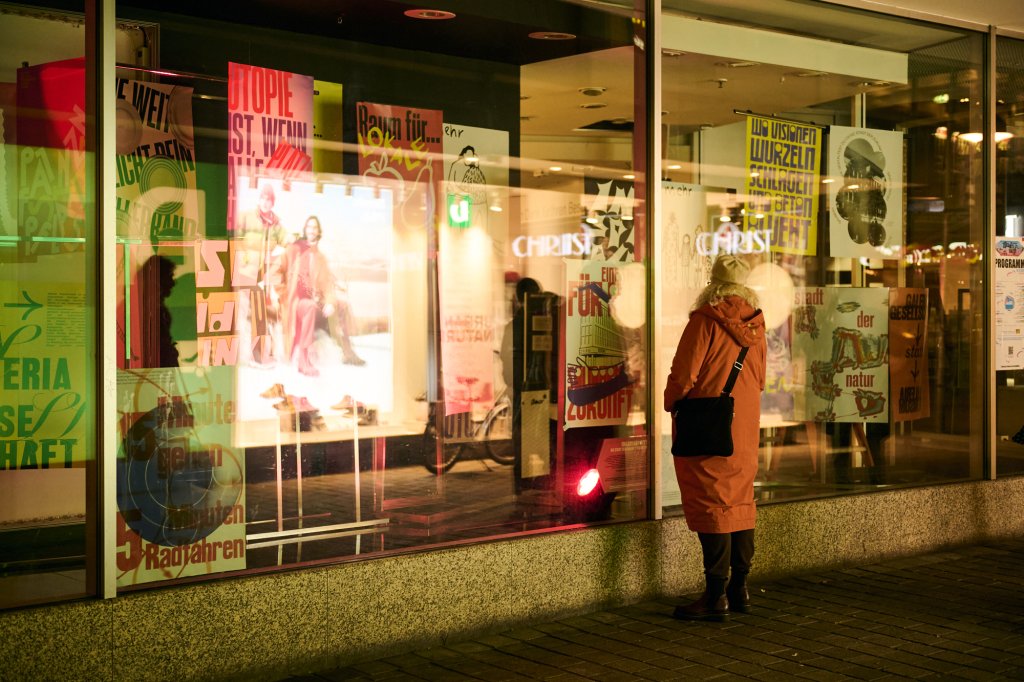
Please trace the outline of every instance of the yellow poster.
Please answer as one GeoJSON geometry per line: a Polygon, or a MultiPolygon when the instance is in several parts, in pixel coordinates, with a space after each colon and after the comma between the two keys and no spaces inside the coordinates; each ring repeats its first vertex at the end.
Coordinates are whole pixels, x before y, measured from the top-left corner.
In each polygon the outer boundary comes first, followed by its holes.
{"type": "Polygon", "coordinates": [[[771,252],[815,256],[818,224],[821,129],[815,126],[751,115],[747,117],[746,146],[746,205],[744,220],[744,231],[769,231],[771,252]]]}

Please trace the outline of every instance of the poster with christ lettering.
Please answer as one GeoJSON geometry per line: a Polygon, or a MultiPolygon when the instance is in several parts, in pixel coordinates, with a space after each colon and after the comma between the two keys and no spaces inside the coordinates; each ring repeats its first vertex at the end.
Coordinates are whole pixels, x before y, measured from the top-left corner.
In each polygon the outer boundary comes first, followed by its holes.
{"type": "Polygon", "coordinates": [[[313,106],[314,81],[312,77],[288,72],[231,62],[228,66],[228,227],[234,234],[245,233],[251,226],[244,223],[240,213],[245,207],[236,206],[239,181],[250,181],[261,176],[288,180],[312,170],[313,106]]]}
{"type": "Polygon", "coordinates": [[[831,126],[829,130],[828,158],[830,182],[828,186],[829,206],[829,253],[830,257],[869,258],[895,258],[902,245],[903,219],[903,133],[897,131],[831,126]]]}
{"type": "Polygon", "coordinates": [[[882,287],[859,288],[847,287],[810,287],[794,289],[794,306],[791,318],[792,360],[794,383],[794,420],[822,422],[886,422],[889,417],[889,289],[882,287]]]}
{"type": "Polygon", "coordinates": [[[235,419],[235,368],[224,366],[201,368],[145,368],[118,371],[117,396],[119,448],[117,453],[115,561],[118,587],[246,568],[244,451],[232,445],[232,425],[235,419]]]}
{"type": "Polygon", "coordinates": [[[580,260],[563,260],[566,269],[565,376],[565,429],[602,425],[625,424],[631,408],[635,378],[629,374],[627,364],[627,337],[612,315],[613,301],[619,293],[619,281],[623,265],[606,261],[580,260]]]}
{"type": "Polygon", "coordinates": [[[751,115],[746,118],[746,171],[745,192],[747,199],[743,225],[745,231],[769,232],[771,252],[801,255],[815,255],[817,239],[819,182],[822,130],[818,126],[751,115]]]}
{"type": "Polygon", "coordinates": [[[115,82],[117,122],[116,139],[116,202],[117,236],[124,238],[151,242],[191,240],[200,234],[192,119],[192,88],[152,83],[118,78],[115,82]]]}
{"type": "Polygon", "coordinates": [[[447,123],[444,127],[445,180],[443,184],[446,212],[438,229],[441,344],[445,409],[445,415],[468,413],[481,418],[494,405],[496,392],[494,352],[499,349],[503,309],[504,271],[500,246],[508,241],[508,132],[447,123]]]}

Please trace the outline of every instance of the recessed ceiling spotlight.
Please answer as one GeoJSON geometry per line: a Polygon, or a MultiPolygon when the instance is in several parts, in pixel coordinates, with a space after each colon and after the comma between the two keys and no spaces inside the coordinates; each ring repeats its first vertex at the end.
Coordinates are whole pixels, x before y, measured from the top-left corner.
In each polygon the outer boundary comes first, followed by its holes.
{"type": "Polygon", "coordinates": [[[747,68],[761,65],[760,63],[752,61],[735,61],[733,62],[716,62],[716,66],[719,66],[731,68],[747,68]]]}
{"type": "Polygon", "coordinates": [[[826,77],[830,75],[828,72],[820,71],[803,71],[799,72],[792,72],[785,75],[801,78],[819,78],[826,77]]]}
{"type": "Polygon", "coordinates": [[[454,13],[442,10],[426,9],[412,9],[404,12],[404,15],[414,19],[437,20],[445,20],[452,19],[456,17],[454,13]]]}
{"type": "Polygon", "coordinates": [[[550,40],[554,41],[561,40],[571,40],[576,38],[577,36],[571,33],[548,31],[538,31],[536,32],[532,32],[528,34],[529,38],[540,40],[550,40]]]}
{"type": "Polygon", "coordinates": [[[562,167],[560,166],[554,165],[549,167],[549,170],[553,172],[558,172],[562,171],[562,167]]]}
{"type": "Polygon", "coordinates": [[[663,56],[668,57],[677,57],[684,56],[688,53],[678,50],[668,49],[663,49],[662,52],[663,56]]]}
{"type": "Polygon", "coordinates": [[[628,173],[621,176],[625,179],[630,180],[635,179],[635,175],[631,173],[628,173]]]}
{"type": "Polygon", "coordinates": [[[579,88],[579,92],[584,95],[594,97],[599,96],[606,92],[607,88],[600,86],[591,86],[587,87],[579,88]]]}
{"type": "Polygon", "coordinates": [[[667,166],[667,169],[672,170],[677,170],[681,169],[682,166],[679,164],[671,164],[667,166]]]}
{"type": "Polygon", "coordinates": [[[603,108],[607,106],[607,104],[603,102],[590,102],[579,105],[582,109],[596,109],[603,108]]]}

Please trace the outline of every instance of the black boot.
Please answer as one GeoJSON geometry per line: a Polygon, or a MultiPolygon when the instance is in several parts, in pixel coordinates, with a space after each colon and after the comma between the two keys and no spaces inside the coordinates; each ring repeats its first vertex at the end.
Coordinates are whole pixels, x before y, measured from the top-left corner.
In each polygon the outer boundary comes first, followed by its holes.
{"type": "Polygon", "coordinates": [[[742,613],[749,613],[751,609],[751,602],[746,580],[747,574],[734,571],[726,589],[726,594],[730,611],[742,613]]]}
{"type": "Polygon", "coordinates": [[[682,620],[699,620],[721,622],[728,620],[729,610],[729,604],[725,592],[726,578],[718,578],[707,576],[706,581],[706,589],[702,596],[691,604],[678,606],[674,610],[673,617],[682,620]]]}

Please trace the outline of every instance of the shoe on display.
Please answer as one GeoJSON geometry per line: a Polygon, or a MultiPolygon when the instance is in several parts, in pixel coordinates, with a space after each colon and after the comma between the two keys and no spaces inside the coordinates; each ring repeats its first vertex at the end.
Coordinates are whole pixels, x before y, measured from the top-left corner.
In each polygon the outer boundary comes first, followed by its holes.
{"type": "Polygon", "coordinates": [[[267,398],[284,398],[286,394],[282,383],[277,383],[272,386],[260,394],[260,397],[267,398]]]}

